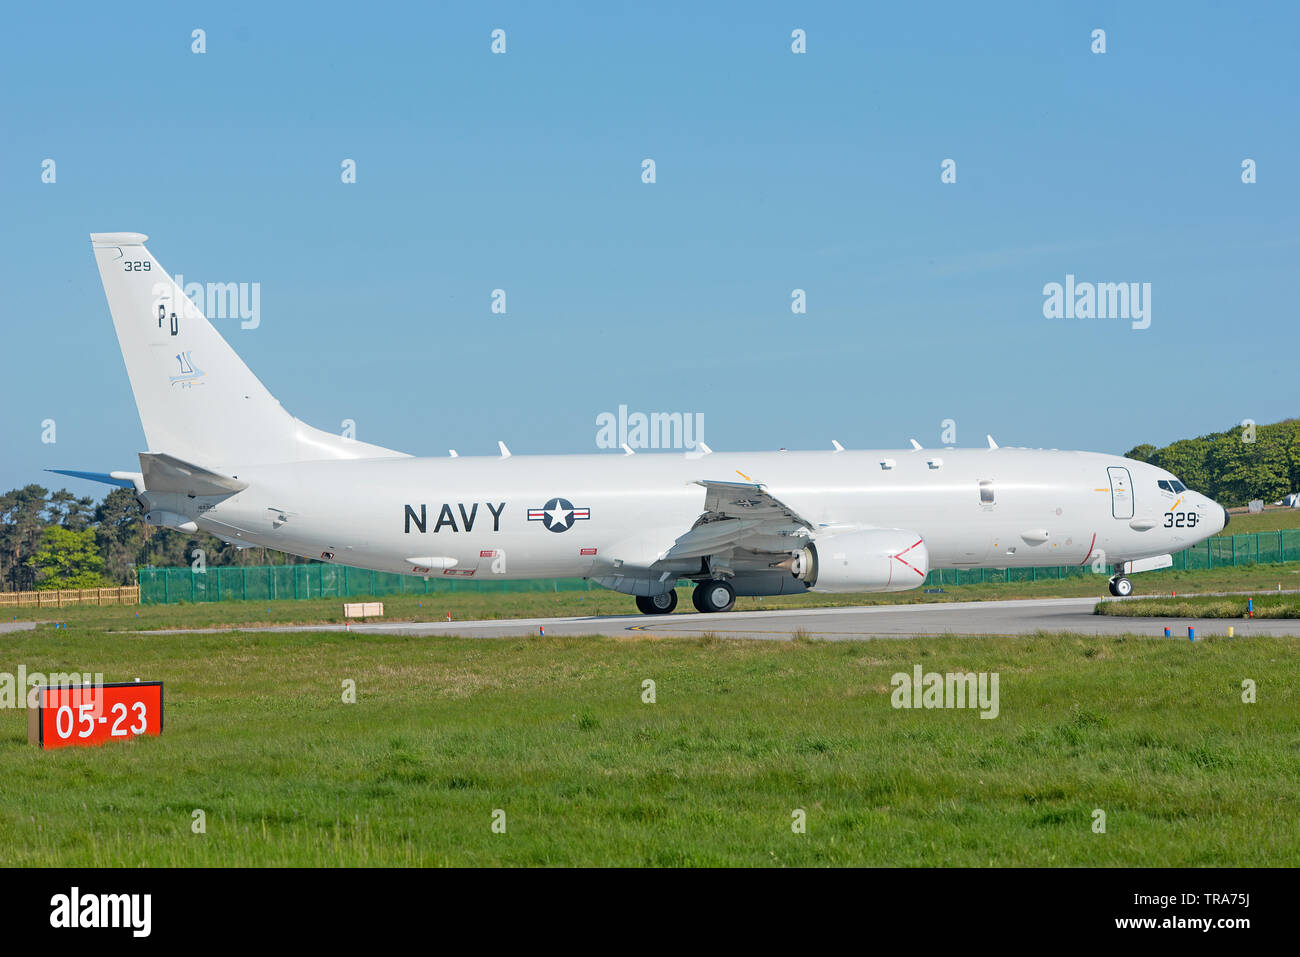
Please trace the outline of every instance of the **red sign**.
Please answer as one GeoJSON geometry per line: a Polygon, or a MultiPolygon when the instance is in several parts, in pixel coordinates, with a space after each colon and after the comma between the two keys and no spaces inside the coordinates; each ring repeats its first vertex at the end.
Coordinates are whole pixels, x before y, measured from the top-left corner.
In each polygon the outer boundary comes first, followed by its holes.
{"type": "Polygon", "coordinates": [[[43,687],[38,689],[36,721],[38,742],[43,749],[73,746],[97,746],[109,741],[124,740],[143,735],[160,735],[163,727],[163,682],[133,682],[69,687],[43,687]]]}

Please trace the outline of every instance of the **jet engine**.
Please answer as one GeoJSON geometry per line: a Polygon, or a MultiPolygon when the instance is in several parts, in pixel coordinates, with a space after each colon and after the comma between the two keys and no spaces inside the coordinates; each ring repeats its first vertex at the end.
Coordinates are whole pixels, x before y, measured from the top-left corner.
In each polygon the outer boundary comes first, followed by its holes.
{"type": "Polygon", "coordinates": [[[788,566],[796,578],[817,592],[840,593],[908,590],[922,585],[929,571],[928,550],[920,534],[902,529],[869,529],[820,537],[795,553],[788,566]]]}

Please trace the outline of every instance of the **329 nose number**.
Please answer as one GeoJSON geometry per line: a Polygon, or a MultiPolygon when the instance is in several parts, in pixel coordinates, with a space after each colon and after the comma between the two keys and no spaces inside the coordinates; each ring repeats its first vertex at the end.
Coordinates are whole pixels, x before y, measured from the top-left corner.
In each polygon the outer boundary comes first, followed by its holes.
{"type": "Polygon", "coordinates": [[[1164,527],[1169,528],[1191,528],[1197,526],[1199,519],[1198,513],[1194,512],[1167,512],[1164,516],[1165,520],[1164,527]]]}

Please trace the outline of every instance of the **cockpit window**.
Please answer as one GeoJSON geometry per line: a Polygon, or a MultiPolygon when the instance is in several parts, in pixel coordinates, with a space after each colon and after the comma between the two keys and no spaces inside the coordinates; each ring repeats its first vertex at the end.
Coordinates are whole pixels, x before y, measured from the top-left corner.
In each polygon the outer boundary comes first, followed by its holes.
{"type": "Polygon", "coordinates": [[[1183,493],[1186,489],[1185,485],[1177,480],[1158,480],[1158,486],[1161,490],[1177,494],[1183,493]]]}
{"type": "Polygon", "coordinates": [[[1173,490],[1168,480],[1158,480],[1158,486],[1161,490],[1172,493],[1173,490]]]}
{"type": "Polygon", "coordinates": [[[1182,493],[1186,491],[1186,486],[1179,481],[1174,480],[1170,483],[1175,493],[1182,493]]]}

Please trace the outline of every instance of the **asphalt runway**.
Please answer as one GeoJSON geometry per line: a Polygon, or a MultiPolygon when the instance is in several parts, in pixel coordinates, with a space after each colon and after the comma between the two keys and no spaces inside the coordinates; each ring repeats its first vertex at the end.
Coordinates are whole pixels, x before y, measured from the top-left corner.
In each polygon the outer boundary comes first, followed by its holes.
{"type": "Polygon", "coordinates": [[[266,626],[253,628],[179,629],[151,633],[206,633],[231,630],[267,632],[335,631],[422,636],[453,635],[482,638],[516,637],[525,635],[574,636],[578,635],[692,637],[711,634],[719,638],[788,640],[797,633],[824,640],[858,640],[939,635],[983,636],[1032,634],[1039,631],[1100,635],[1132,634],[1162,636],[1166,626],[1174,637],[1187,639],[1187,626],[1194,626],[1197,636],[1226,635],[1230,625],[1239,637],[1255,635],[1300,636],[1300,619],[1199,619],[1110,617],[1093,615],[1096,598],[1070,598],[871,606],[795,610],[736,612],[713,614],[682,613],[665,616],[640,615],[468,621],[398,622],[356,622],[345,625],[266,626]]]}

